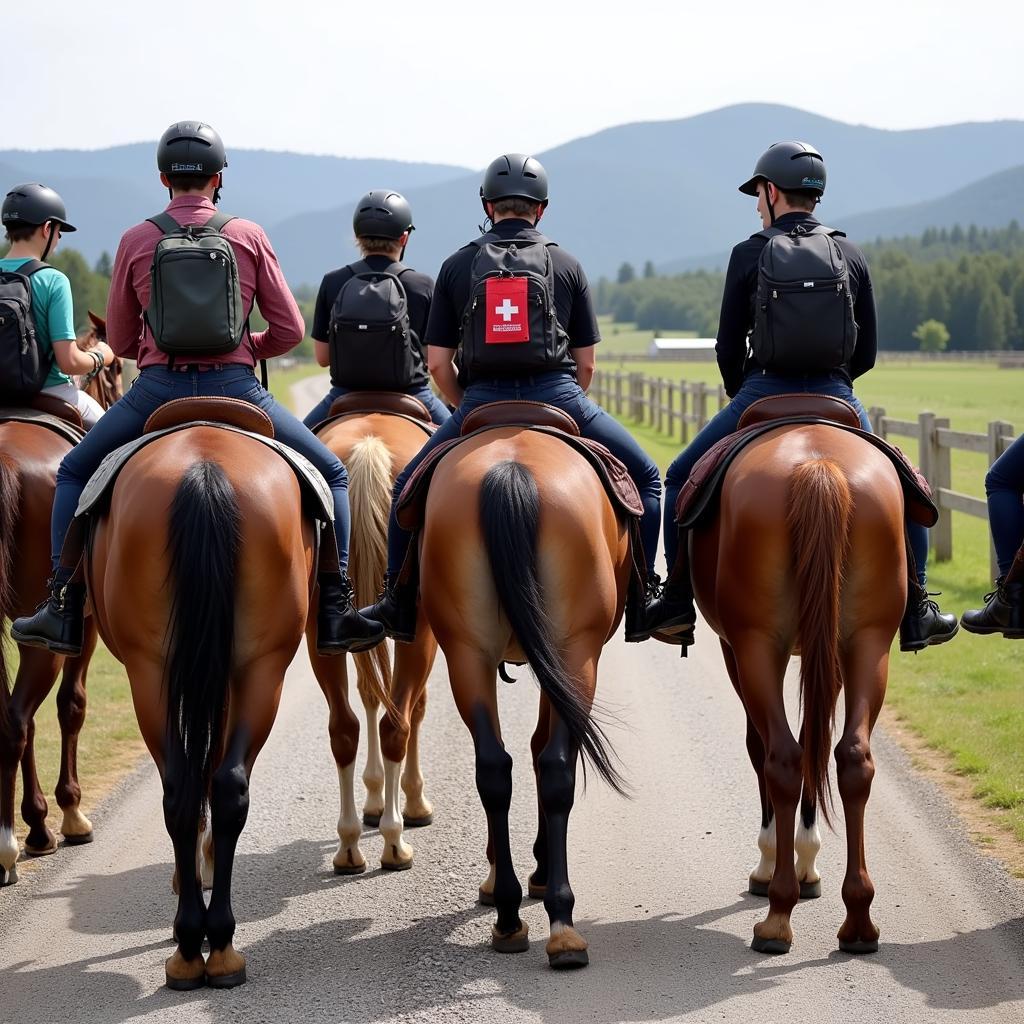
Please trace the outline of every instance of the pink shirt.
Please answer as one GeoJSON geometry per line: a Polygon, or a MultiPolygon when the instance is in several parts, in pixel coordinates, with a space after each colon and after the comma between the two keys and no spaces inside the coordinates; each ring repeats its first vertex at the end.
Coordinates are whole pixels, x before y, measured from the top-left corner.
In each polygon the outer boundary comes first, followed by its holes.
{"type": "MultiPolygon", "coordinates": [[[[239,218],[229,222],[222,231],[235,251],[244,308],[248,313],[255,297],[260,312],[269,325],[267,330],[254,333],[250,342],[246,331],[238,348],[225,355],[201,358],[202,364],[243,364],[253,366],[258,359],[281,355],[297,345],[304,336],[304,321],[284,278],[268,237],[259,225],[239,218]]],[[[140,368],[168,364],[168,356],[157,349],[152,335],[142,319],[150,297],[150,268],[155,247],[163,233],[153,223],[144,222],[131,228],[123,235],[115,258],[107,306],[107,342],[118,356],[137,359],[140,368]]],[[[174,198],[165,210],[182,225],[202,225],[215,213],[215,206],[204,196],[188,194],[174,198]]]]}

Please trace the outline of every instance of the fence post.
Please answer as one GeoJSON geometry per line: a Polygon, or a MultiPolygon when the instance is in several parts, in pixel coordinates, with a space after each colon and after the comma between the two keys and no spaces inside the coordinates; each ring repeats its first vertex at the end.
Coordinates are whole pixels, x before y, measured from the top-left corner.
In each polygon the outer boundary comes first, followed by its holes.
{"type": "Polygon", "coordinates": [[[951,448],[940,444],[938,438],[938,429],[949,429],[950,423],[948,417],[934,418],[933,429],[932,475],[928,480],[932,487],[934,499],[939,508],[939,519],[931,531],[931,541],[936,561],[949,561],[953,556],[952,521],[952,512],[941,504],[940,489],[952,489],[951,448]]]}
{"type": "Polygon", "coordinates": [[[623,396],[622,392],[623,374],[621,370],[615,372],[614,380],[615,382],[615,412],[616,416],[621,418],[623,406],[623,396]]]}
{"type": "Polygon", "coordinates": [[[872,433],[885,439],[884,425],[885,411],[884,407],[872,406],[869,411],[869,416],[872,426],[872,433]]]}
{"type": "Polygon", "coordinates": [[[690,385],[683,380],[680,384],[680,412],[681,434],[680,440],[684,444],[688,443],[689,439],[689,424],[688,420],[690,407],[689,399],[690,393],[690,385]]]}
{"type": "Polygon", "coordinates": [[[934,487],[933,472],[933,448],[935,415],[928,411],[920,413],[918,417],[919,431],[919,467],[922,474],[928,482],[930,486],[934,487]]]}
{"type": "Polygon", "coordinates": [[[693,388],[694,400],[694,412],[696,419],[695,426],[697,431],[703,428],[707,420],[707,386],[703,381],[694,382],[693,388]]]}
{"type": "Polygon", "coordinates": [[[674,438],[675,432],[675,403],[676,385],[675,381],[670,380],[668,383],[667,394],[667,410],[668,434],[670,439],[674,438]]]}
{"type": "MultiPolygon", "coordinates": [[[[988,424],[988,466],[992,465],[1002,452],[1002,439],[1013,434],[1013,426],[1004,421],[995,421],[988,424]]],[[[998,564],[994,545],[990,540],[990,575],[993,580],[998,576],[998,564]]]]}

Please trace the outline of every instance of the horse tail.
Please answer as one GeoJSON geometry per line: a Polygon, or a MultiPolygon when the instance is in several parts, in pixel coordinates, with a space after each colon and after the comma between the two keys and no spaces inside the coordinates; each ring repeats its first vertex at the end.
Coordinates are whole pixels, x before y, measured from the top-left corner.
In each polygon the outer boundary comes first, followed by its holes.
{"type": "MultiPolygon", "coordinates": [[[[5,619],[12,617],[14,612],[13,575],[13,539],[20,501],[20,478],[15,465],[8,455],[0,451],[0,685],[3,699],[11,693],[6,658],[7,630],[2,628],[5,619]]],[[[0,716],[6,706],[6,698],[0,701],[0,716]]]]}
{"type": "Polygon", "coordinates": [[[554,641],[538,571],[537,550],[540,516],[540,499],[535,479],[526,467],[514,461],[503,461],[491,467],[483,477],[480,494],[480,512],[485,545],[500,603],[543,691],[568,729],[573,743],[580,748],[601,776],[619,793],[625,793],[625,784],[614,764],[610,743],[585,702],[554,641]]]}
{"type": "MultiPolygon", "coordinates": [[[[350,561],[357,606],[364,607],[374,602],[379,581],[383,578],[386,565],[386,536],[392,498],[392,455],[384,441],[376,436],[366,436],[355,444],[344,461],[350,478],[349,488],[351,511],[350,561]]],[[[357,686],[361,694],[374,698],[390,712],[394,710],[390,697],[391,683],[391,662],[387,644],[381,644],[369,651],[353,655],[357,676],[357,686]]]]}
{"type": "Polygon", "coordinates": [[[837,463],[819,456],[798,466],[791,477],[787,517],[795,553],[801,658],[800,690],[804,713],[802,769],[805,792],[813,793],[827,823],[831,796],[828,773],[832,730],[837,700],[843,684],[842,666],[839,654],[840,591],[847,550],[853,502],[847,478],[837,463]]]}
{"type": "Polygon", "coordinates": [[[191,466],[181,480],[171,506],[169,528],[171,606],[167,640],[166,682],[168,745],[181,758],[182,778],[180,813],[196,821],[208,790],[214,761],[222,740],[234,643],[234,620],[237,564],[241,540],[241,519],[235,492],[222,467],[206,459],[191,466]]]}

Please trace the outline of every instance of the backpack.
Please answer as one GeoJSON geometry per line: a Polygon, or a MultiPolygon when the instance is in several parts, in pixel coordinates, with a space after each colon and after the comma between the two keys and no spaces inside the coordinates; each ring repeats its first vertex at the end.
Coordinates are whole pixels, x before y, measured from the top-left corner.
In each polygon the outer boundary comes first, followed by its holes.
{"type": "Polygon", "coordinates": [[[148,219],[164,233],[155,248],[150,269],[150,298],[145,317],[158,349],[173,359],[221,355],[234,351],[239,345],[246,325],[235,253],[229,241],[220,231],[234,217],[216,212],[205,225],[180,225],[167,212],[148,219]]]}
{"type": "Polygon", "coordinates": [[[759,258],[753,328],[750,341],[752,357],[764,368],[785,373],[806,374],[832,371],[848,364],[856,346],[857,326],[854,316],[848,264],[835,238],[845,236],[842,232],[820,225],[807,229],[799,226],[789,233],[774,226],[752,237],[767,238],[759,258]]]}
{"type": "Polygon", "coordinates": [[[493,234],[486,234],[470,243],[477,248],[470,269],[470,295],[462,317],[460,333],[460,365],[470,380],[489,375],[502,376],[554,370],[565,366],[568,353],[568,336],[558,323],[554,297],[554,271],[549,249],[556,244],[542,236],[534,239],[502,239],[493,234]]]}
{"type": "Polygon", "coordinates": [[[26,399],[42,391],[53,361],[44,357],[37,343],[35,321],[32,314],[32,293],[30,277],[47,265],[39,260],[29,260],[15,270],[0,271],[0,395],[10,399],[26,399]]]}
{"type": "Polygon", "coordinates": [[[350,266],[352,274],[340,288],[331,310],[328,333],[331,379],[334,386],[362,390],[406,391],[414,385],[417,371],[406,292],[399,278],[410,269],[396,262],[383,271],[373,271],[364,259],[350,266]]]}

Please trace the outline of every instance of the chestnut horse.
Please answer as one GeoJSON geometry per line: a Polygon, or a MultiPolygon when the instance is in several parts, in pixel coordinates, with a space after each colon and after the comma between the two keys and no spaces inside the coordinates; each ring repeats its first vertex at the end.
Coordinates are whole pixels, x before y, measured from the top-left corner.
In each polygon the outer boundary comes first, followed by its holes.
{"type": "Polygon", "coordinates": [[[848,912],[837,938],[845,952],[875,952],[879,933],[868,912],[874,893],[864,856],[864,816],[874,770],[869,740],[885,695],[890,647],[905,607],[907,589],[903,495],[897,474],[885,455],[856,435],[824,425],[782,427],[754,441],[738,455],[724,478],[718,518],[692,532],[692,560],[695,594],[704,617],[721,638],[727,669],[748,716],[747,747],[759,781],[762,803],[761,862],[751,877],[751,892],[766,891],[771,905],[766,919],[755,926],[752,948],[760,952],[786,953],[792,944],[791,912],[800,895],[816,895],[818,877],[814,862],[820,843],[814,814],[820,806],[827,822],[830,802],[829,759],[835,710],[840,691],[845,694],[845,725],[834,753],[847,833],[847,870],[841,892],[848,912]],[[783,678],[790,656],[800,653],[800,689],[804,718],[799,741],[792,735],[783,702],[783,678]],[[800,792],[804,791],[801,821],[794,837],[800,792]]]}
{"type": "MultiPolygon", "coordinates": [[[[398,870],[411,867],[413,851],[402,839],[403,824],[411,828],[432,822],[432,807],[423,795],[424,782],[419,763],[419,731],[426,709],[426,684],[438,647],[421,611],[414,644],[395,644],[394,672],[386,643],[354,656],[358,690],[366,714],[368,751],[363,780],[367,794],[361,818],[367,826],[379,826],[384,842],[381,864],[385,869],[398,870]],[[399,805],[399,783],[405,795],[404,813],[399,805]],[[386,712],[378,727],[378,714],[382,703],[386,712]]],[[[373,603],[386,561],[386,534],[394,480],[411,458],[421,449],[426,437],[423,429],[400,416],[375,413],[344,417],[323,429],[318,436],[347,465],[352,516],[350,571],[359,607],[373,603]]],[[[315,606],[307,628],[307,643],[313,670],[328,702],[331,745],[338,769],[341,805],[338,823],[339,846],[333,862],[338,875],[364,872],[367,862],[359,848],[360,818],[356,810],[353,784],[360,725],[349,704],[346,657],[321,657],[315,652],[315,606]]]]}
{"type": "Polygon", "coordinates": [[[87,562],[88,587],[101,637],[127,670],[140,730],[162,777],[164,820],[174,848],[178,896],[175,930],[178,948],[166,963],[166,981],[171,988],[228,987],[245,981],[245,959],[231,946],[235,925],[229,892],[236,844],[247,817],[249,773],[273,726],[286,671],[302,638],[309,607],[315,545],[314,524],[303,515],[299,484],[290,466],[254,438],[208,426],[196,426],[152,441],[129,461],[114,484],[108,512],[94,524],[87,562]],[[198,826],[208,800],[212,826],[213,892],[207,909],[197,874],[198,826]],[[200,949],[205,935],[211,951],[205,965],[200,949]]]}
{"type": "Polygon", "coordinates": [[[468,439],[438,463],[426,504],[421,546],[422,606],[445,656],[455,701],[476,747],[476,784],[487,818],[490,874],[481,886],[481,901],[497,906],[491,945],[502,953],[528,949],[528,930],[518,915],[523,893],[512,864],[508,820],[512,789],[512,759],[503,742],[497,707],[496,676],[503,661],[529,663],[541,688],[539,715],[531,746],[538,791],[539,825],[534,851],[537,866],[529,881],[530,896],[542,897],[550,919],[549,964],[557,969],[587,964],[587,943],[572,925],[573,894],[569,883],[566,846],[568,821],[574,798],[577,759],[581,749],[598,773],[621,793],[622,787],[605,735],[592,715],[600,652],[620,622],[631,569],[627,524],[618,516],[591,465],[561,440],[540,432],[505,426],[468,439]]]}
{"type": "MultiPolygon", "coordinates": [[[[0,886],[15,883],[19,847],[13,830],[17,770],[20,761],[23,780],[22,815],[28,827],[24,851],[33,857],[55,852],[58,842],[46,822],[48,807],[39,782],[34,757],[34,716],[63,668],[57,696],[57,712],[61,735],[60,772],[54,796],[64,815],[60,830],[69,846],[92,840],[92,824],[80,811],[81,791],[77,775],[77,745],[86,710],[86,673],[96,643],[96,628],[87,620],[82,655],[68,658],[19,644],[19,666],[12,690],[5,657],[6,627],[0,636],[0,886]]],[[[24,422],[0,423],[0,622],[30,613],[44,599],[46,580],[50,573],[50,515],[59,463],[72,446],[68,440],[46,427],[24,422]]],[[[120,396],[120,366],[107,368],[91,383],[103,393],[93,394],[105,408],[120,396]]],[[[92,348],[105,325],[90,313],[94,328],[76,340],[82,349],[92,348]]]]}

